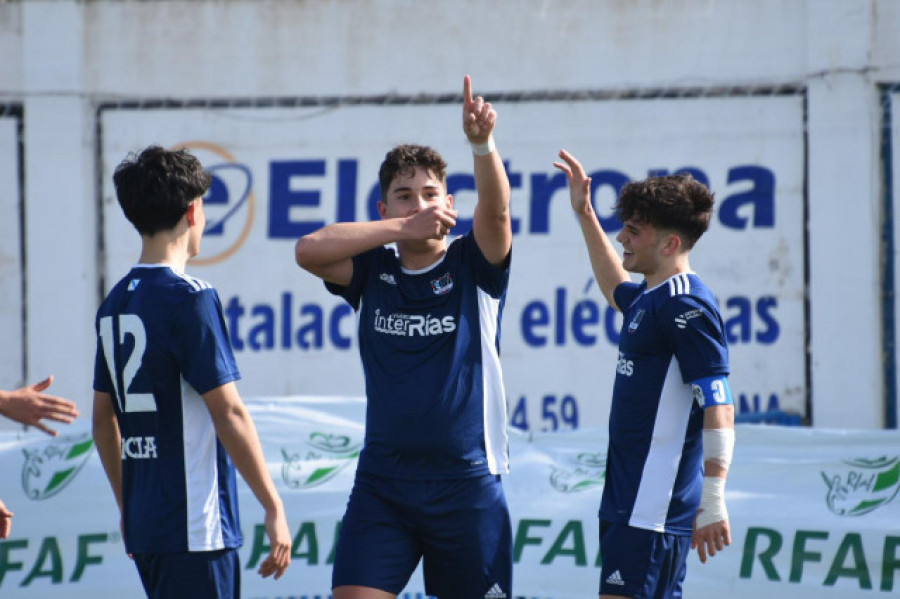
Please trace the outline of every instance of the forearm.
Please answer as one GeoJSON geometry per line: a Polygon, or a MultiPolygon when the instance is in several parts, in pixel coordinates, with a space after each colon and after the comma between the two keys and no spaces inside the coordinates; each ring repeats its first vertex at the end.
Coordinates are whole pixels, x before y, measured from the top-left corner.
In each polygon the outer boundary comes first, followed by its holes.
{"type": "Polygon", "coordinates": [[[495,149],[487,155],[474,155],[474,169],[478,200],[475,208],[473,228],[476,240],[488,261],[494,264],[501,264],[508,256],[512,242],[511,218],[509,205],[510,201],[510,185],[500,155],[495,149]]]}
{"type": "Polygon", "coordinates": [[[256,498],[267,512],[283,509],[281,501],[267,467],[256,428],[243,404],[237,404],[212,416],[217,435],[231,458],[237,470],[247,483],[256,498]]]}
{"type": "Polygon", "coordinates": [[[577,215],[588,252],[593,272],[602,293],[611,307],[617,310],[621,309],[615,303],[614,294],[616,287],[621,283],[629,280],[628,272],[622,267],[620,259],[612,244],[603,230],[591,206],[590,202],[586,202],[585,209],[577,215]]]}
{"type": "Polygon", "coordinates": [[[314,271],[318,267],[328,266],[352,258],[357,255],[374,248],[398,241],[404,238],[403,229],[404,219],[388,219],[371,222],[348,222],[334,223],[301,238],[295,245],[295,257],[298,265],[307,270],[314,271]]]}
{"type": "Polygon", "coordinates": [[[102,409],[102,399],[95,402],[93,413],[92,434],[101,462],[121,513],[123,506],[122,480],[121,445],[121,436],[112,408],[102,409]]]}

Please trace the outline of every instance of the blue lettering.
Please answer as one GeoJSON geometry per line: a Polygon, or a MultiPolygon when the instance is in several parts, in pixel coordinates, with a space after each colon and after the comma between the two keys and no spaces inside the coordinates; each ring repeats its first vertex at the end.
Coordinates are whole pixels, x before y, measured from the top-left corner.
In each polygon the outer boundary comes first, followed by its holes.
{"type": "Polygon", "coordinates": [[[237,296],[231,297],[225,305],[224,311],[232,347],[237,352],[247,349],[258,351],[279,349],[290,350],[295,346],[302,351],[320,350],[326,347],[326,339],[335,349],[346,350],[351,348],[354,338],[354,331],[342,331],[342,323],[352,322],[353,309],[343,301],[330,308],[314,303],[300,304],[295,310],[293,293],[283,292],[277,305],[264,302],[252,305],[249,309],[251,321],[246,324],[250,327],[246,339],[241,334],[247,309],[237,296]],[[276,347],[275,336],[279,330],[280,342],[276,347]],[[295,315],[299,317],[297,328],[293,325],[295,315]]]}
{"type": "Polygon", "coordinates": [[[758,343],[768,345],[775,343],[780,335],[780,327],[773,313],[777,306],[777,299],[772,296],[763,296],[757,299],[755,305],[755,313],[766,327],[753,333],[754,328],[753,324],[754,304],[750,298],[739,296],[729,298],[726,302],[726,312],[737,311],[727,318],[723,313],[725,325],[726,340],[731,344],[748,343],[754,338],[758,343]]]}
{"type": "Polygon", "coordinates": [[[241,305],[237,296],[233,296],[227,304],[224,311],[228,321],[228,329],[232,348],[236,351],[240,351],[244,349],[244,343],[240,336],[238,322],[245,313],[245,308],[241,305]]]}
{"type": "Polygon", "coordinates": [[[593,205],[599,221],[604,230],[608,233],[619,231],[623,226],[617,215],[613,212],[605,216],[597,208],[597,199],[599,195],[598,191],[603,187],[610,186],[613,193],[613,205],[618,197],[623,187],[629,182],[629,178],[624,174],[618,171],[612,170],[599,170],[589,174],[592,180],[591,185],[591,196],[593,205]]]}
{"type": "Polygon", "coordinates": [[[358,172],[358,161],[354,159],[339,159],[337,168],[338,176],[337,199],[337,222],[352,222],[356,221],[356,203],[358,172]]]}
{"type": "Polygon", "coordinates": [[[547,306],[539,300],[534,300],[526,305],[523,311],[521,319],[521,326],[523,338],[528,345],[536,347],[543,347],[547,341],[547,337],[535,331],[536,327],[546,327],[550,322],[550,312],[547,306]]]}
{"type": "Polygon", "coordinates": [[[342,335],[340,329],[342,320],[347,317],[353,315],[353,310],[348,304],[342,303],[337,306],[332,312],[329,324],[329,332],[332,343],[339,349],[350,349],[352,342],[352,337],[342,335]]]}
{"type": "Polygon", "coordinates": [[[323,336],[324,332],[323,319],[323,311],[320,306],[313,304],[307,304],[302,307],[300,311],[302,316],[309,316],[310,318],[306,323],[301,326],[297,332],[297,343],[301,349],[320,348],[323,346],[323,336]],[[311,341],[307,340],[308,335],[312,337],[311,341]]]}
{"type": "Polygon", "coordinates": [[[275,312],[271,306],[265,305],[255,305],[252,310],[252,316],[262,316],[261,321],[254,325],[251,329],[248,335],[248,343],[251,349],[255,351],[262,349],[272,349],[274,345],[275,312]],[[263,337],[262,343],[257,339],[261,336],[263,337]]]}
{"type": "Polygon", "coordinates": [[[295,191],[291,189],[291,180],[295,177],[323,176],[326,172],[325,161],[321,160],[275,161],[270,162],[269,237],[295,239],[319,229],[325,225],[324,221],[313,220],[309,221],[293,221],[290,217],[290,209],[296,206],[320,206],[321,192],[307,190],[295,191]]]}
{"type": "Polygon", "coordinates": [[[780,328],[778,323],[770,312],[777,308],[777,298],[770,296],[766,296],[759,299],[756,306],[758,315],[766,325],[766,330],[757,331],[756,336],[756,340],[762,344],[771,344],[775,342],[779,336],[780,328]]]}
{"type": "Polygon", "coordinates": [[[574,306],[572,314],[572,328],[573,336],[578,344],[585,346],[595,345],[597,340],[597,336],[589,333],[586,328],[592,325],[598,325],[600,318],[600,312],[598,304],[591,300],[582,300],[574,306]]]}
{"type": "Polygon", "coordinates": [[[536,173],[531,175],[530,222],[529,233],[549,233],[549,209],[550,201],[555,192],[562,190],[568,190],[568,182],[566,176],[562,173],[556,173],[549,176],[543,173],[536,173]]]}
{"type": "Polygon", "coordinates": [[[741,209],[745,206],[750,206],[752,210],[752,226],[759,228],[772,228],[775,224],[775,177],[773,172],[763,167],[747,165],[730,168],[728,175],[728,184],[747,180],[753,184],[750,190],[733,194],[723,200],[719,210],[719,218],[724,226],[735,229],[747,229],[750,218],[740,215],[741,209]]]}

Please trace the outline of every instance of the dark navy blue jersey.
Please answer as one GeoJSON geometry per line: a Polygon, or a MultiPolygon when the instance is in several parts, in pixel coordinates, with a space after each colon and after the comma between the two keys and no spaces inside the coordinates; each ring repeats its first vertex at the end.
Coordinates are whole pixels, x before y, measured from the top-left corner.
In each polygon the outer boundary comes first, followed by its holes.
{"type": "Polygon", "coordinates": [[[715,296],[694,273],[676,275],[650,290],[645,284],[622,283],[615,290],[615,301],[624,314],[609,424],[609,443],[606,478],[600,513],[601,519],[645,529],[678,534],[691,534],[694,517],[699,506],[702,484],[702,442],[703,410],[694,401],[690,383],[704,377],[729,374],[728,353],[723,323],[715,296]]]}
{"type": "Polygon", "coordinates": [[[387,477],[411,479],[447,479],[508,472],[508,449],[506,403],[499,358],[500,322],[509,276],[508,266],[493,266],[486,260],[471,233],[451,242],[443,259],[425,269],[413,272],[402,268],[395,249],[382,246],[354,257],[352,281],[345,287],[326,283],[328,290],[344,298],[358,313],[359,347],[366,383],[367,407],[365,444],[360,456],[359,470],[387,477]]]}
{"type": "Polygon", "coordinates": [[[234,467],[218,438],[202,394],[240,377],[227,335],[218,293],[208,283],[176,272],[164,265],[138,265],[116,284],[98,310],[94,389],[111,395],[122,439],[122,481],[126,549],[131,553],[162,553],[211,550],[238,547],[242,544],[234,467]]]}

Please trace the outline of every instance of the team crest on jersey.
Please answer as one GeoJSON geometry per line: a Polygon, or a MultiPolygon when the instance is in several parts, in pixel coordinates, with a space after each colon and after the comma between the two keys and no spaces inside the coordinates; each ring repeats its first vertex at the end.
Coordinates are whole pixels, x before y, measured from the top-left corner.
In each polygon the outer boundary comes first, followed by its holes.
{"type": "Polygon", "coordinates": [[[586,452],[580,454],[573,460],[574,464],[568,468],[554,468],[550,478],[550,484],[556,490],[563,493],[573,493],[587,490],[604,484],[606,461],[604,454],[586,452]]]}
{"type": "Polygon", "coordinates": [[[862,459],[844,460],[845,467],[842,471],[820,472],[828,490],[826,496],[826,503],[830,511],[839,516],[862,516],[892,501],[900,489],[900,457],[881,457],[876,459],[862,459]]]}
{"type": "Polygon", "coordinates": [[[449,273],[446,273],[438,279],[430,281],[433,292],[437,295],[442,295],[447,293],[453,288],[453,281],[449,273]]]}
{"type": "Polygon", "coordinates": [[[321,485],[334,477],[357,459],[362,443],[353,441],[349,436],[318,432],[312,432],[307,441],[307,448],[298,452],[290,453],[282,447],[282,454],[285,460],[282,467],[282,477],[286,485],[293,489],[305,489],[321,485]]]}
{"type": "Polygon", "coordinates": [[[638,328],[645,314],[646,310],[642,308],[637,310],[633,318],[629,324],[628,329],[628,333],[634,333],[638,328]]]}
{"type": "Polygon", "coordinates": [[[132,291],[136,290],[140,282],[140,279],[131,279],[128,284],[127,290],[132,291]]]}
{"type": "Polygon", "coordinates": [[[83,467],[90,456],[94,444],[89,432],[73,437],[67,437],[50,442],[41,449],[33,450],[24,449],[25,459],[22,472],[22,485],[26,495],[34,500],[42,500],[54,496],[69,484],[83,467]]]}

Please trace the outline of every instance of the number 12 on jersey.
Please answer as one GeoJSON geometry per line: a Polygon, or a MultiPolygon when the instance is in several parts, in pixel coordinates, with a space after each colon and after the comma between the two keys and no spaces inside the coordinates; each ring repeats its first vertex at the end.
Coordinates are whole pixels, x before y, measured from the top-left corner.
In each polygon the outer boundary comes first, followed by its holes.
{"type": "Polygon", "coordinates": [[[157,412],[155,399],[151,393],[130,393],[131,385],[141,366],[146,348],[146,334],[144,326],[140,318],[133,314],[122,314],[117,316],[107,316],[100,319],[100,335],[105,359],[120,408],[123,413],[134,412],[157,412]],[[119,387],[119,378],[115,362],[116,350],[123,351],[127,334],[133,338],[134,344],[121,372],[122,388],[119,387]],[[118,335],[114,332],[118,329],[118,335]]]}

